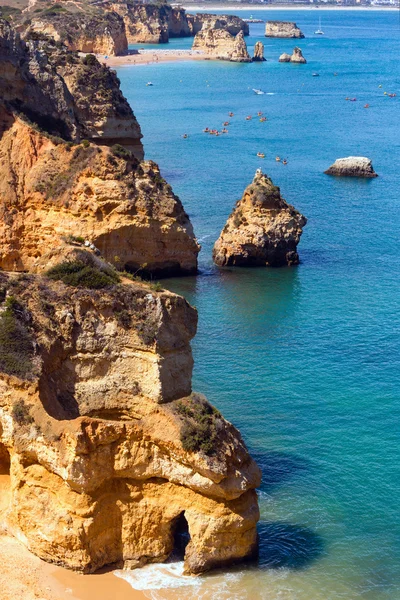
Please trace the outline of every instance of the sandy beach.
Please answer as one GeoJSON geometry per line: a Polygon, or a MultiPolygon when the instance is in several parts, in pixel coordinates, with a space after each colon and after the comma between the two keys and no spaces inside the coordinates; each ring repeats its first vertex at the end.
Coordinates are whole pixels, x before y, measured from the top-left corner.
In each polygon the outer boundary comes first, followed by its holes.
{"type": "Polygon", "coordinates": [[[133,590],[127,582],[117,577],[111,572],[89,575],[82,575],[47,563],[29,552],[26,547],[15,538],[9,534],[4,521],[10,495],[9,490],[9,476],[0,474],[0,600],[142,600],[146,598],[143,593],[133,590]]]}
{"type": "Polygon", "coordinates": [[[139,50],[139,53],[134,52],[121,56],[113,56],[107,57],[101,54],[96,55],[99,61],[111,67],[120,66],[131,66],[174,61],[197,60],[211,60],[211,58],[205,54],[199,51],[187,50],[174,50],[156,49],[148,50],[139,50]]]}

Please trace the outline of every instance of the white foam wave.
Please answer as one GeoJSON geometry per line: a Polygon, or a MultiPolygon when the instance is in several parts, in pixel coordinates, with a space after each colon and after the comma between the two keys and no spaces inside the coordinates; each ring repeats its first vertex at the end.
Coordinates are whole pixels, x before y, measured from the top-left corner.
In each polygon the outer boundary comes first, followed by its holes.
{"type": "Polygon", "coordinates": [[[158,564],[150,564],[138,569],[130,570],[118,570],[114,571],[115,575],[127,581],[134,589],[143,591],[146,590],[156,590],[192,586],[201,586],[201,581],[198,577],[186,576],[183,574],[184,568],[184,562],[179,562],[158,564]]]}

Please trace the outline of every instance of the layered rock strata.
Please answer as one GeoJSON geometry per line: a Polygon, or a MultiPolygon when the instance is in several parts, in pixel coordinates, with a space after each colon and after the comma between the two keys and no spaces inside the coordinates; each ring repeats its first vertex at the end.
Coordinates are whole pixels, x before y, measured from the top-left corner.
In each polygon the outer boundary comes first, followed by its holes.
{"type": "Polygon", "coordinates": [[[337,159],[330,168],[324,172],[327,174],[336,176],[353,177],[374,178],[379,175],[373,170],[372,162],[369,158],[352,156],[350,157],[337,159]]]}
{"type": "Polygon", "coordinates": [[[245,189],[242,199],[238,201],[226,224],[214,246],[213,253],[214,262],[220,266],[270,266],[275,267],[298,264],[299,260],[297,248],[304,227],[307,221],[304,216],[282,198],[278,187],[258,169],[252,183],[245,189]]]}
{"type": "Polygon", "coordinates": [[[263,62],[267,59],[264,58],[264,44],[259,41],[255,43],[254,50],[254,54],[252,60],[252,62],[263,62]]]}
{"type": "Polygon", "coordinates": [[[192,35],[196,35],[204,26],[209,27],[211,23],[218,21],[220,27],[224,29],[233,36],[236,36],[239,32],[243,32],[244,37],[249,35],[249,25],[242,19],[233,15],[218,15],[207,13],[198,13],[194,15],[187,15],[188,20],[191,28],[192,35]]]}
{"type": "MultiPolygon", "coordinates": [[[[43,276],[25,275],[23,279],[0,273],[0,342],[3,346],[0,362],[0,449],[10,462],[12,497],[7,516],[7,526],[36,556],[70,568],[90,573],[107,564],[132,567],[166,560],[174,549],[174,539],[182,524],[187,526],[191,538],[184,555],[187,573],[197,573],[253,555],[256,545],[257,499],[253,488],[259,483],[259,470],[249,456],[237,430],[220,416],[201,396],[191,393],[192,359],[189,342],[196,330],[196,313],[183,298],[126,281],[100,290],[71,287],[43,276]],[[11,327],[18,337],[19,345],[3,344],[11,327]]],[[[80,253],[73,258],[100,267],[100,261],[80,253]]]]}
{"type": "Polygon", "coordinates": [[[216,59],[225,60],[233,62],[251,62],[251,58],[248,52],[246,43],[244,38],[242,30],[235,36],[233,36],[220,26],[218,22],[211,21],[209,25],[205,24],[200,32],[195,36],[192,48],[195,50],[199,50],[216,59]]]}
{"type": "Polygon", "coordinates": [[[288,53],[283,53],[279,58],[279,62],[288,62],[300,64],[306,64],[307,62],[303,55],[301,50],[299,47],[295,47],[293,51],[292,55],[286,54],[288,53]]]}
{"type": "Polygon", "coordinates": [[[2,71],[0,77],[1,94],[5,102],[1,107],[0,138],[0,158],[3,176],[0,180],[0,267],[5,270],[39,271],[48,258],[49,250],[62,246],[66,237],[75,236],[94,244],[115,267],[150,276],[191,274],[197,272],[197,255],[199,250],[190,221],[179,199],[161,176],[157,165],[151,161],[139,162],[143,157],[140,129],[130,107],[121,93],[115,75],[92,56],[88,65],[86,60],[42,42],[24,44],[8,25],[3,24],[0,46],[2,71]],[[83,134],[88,137],[80,143],[83,134]]]}
{"type": "Polygon", "coordinates": [[[266,26],[265,35],[266,37],[287,38],[303,38],[305,37],[303,33],[294,22],[276,21],[267,21],[266,26]]]}
{"type": "Polygon", "coordinates": [[[7,22],[0,20],[0,85],[2,112],[4,116],[2,129],[8,129],[10,120],[7,114],[11,112],[34,124],[37,129],[71,142],[79,142],[83,139],[98,141],[112,145],[116,141],[134,153],[137,158],[143,158],[142,136],[140,128],[128,103],[120,91],[119,82],[114,72],[99,63],[93,56],[88,60],[67,51],[50,40],[46,41],[23,41],[7,22]]]}

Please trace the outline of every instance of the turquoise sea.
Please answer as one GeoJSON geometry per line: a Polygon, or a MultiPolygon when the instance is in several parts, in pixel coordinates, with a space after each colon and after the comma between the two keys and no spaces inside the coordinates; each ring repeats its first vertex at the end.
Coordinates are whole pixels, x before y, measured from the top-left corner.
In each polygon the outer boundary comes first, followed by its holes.
{"type": "MultiPolygon", "coordinates": [[[[160,164],[162,173],[183,201],[202,246],[199,276],[162,282],[167,287],[184,295],[199,310],[199,330],[192,344],[195,358],[194,388],[204,393],[240,430],[264,472],[260,493],[260,561],[255,565],[188,581],[161,567],[132,572],[131,583],[155,599],[272,600],[400,600],[400,46],[400,17],[398,12],[338,11],[253,11],[255,17],[296,21],[307,37],[299,42],[308,65],[278,64],[279,54],[294,49],[294,40],[270,40],[263,37],[264,24],[250,26],[249,51],[257,40],[264,40],[267,63],[181,62],[118,68],[123,89],[143,129],[146,155],[160,164]],[[259,166],[280,186],[283,196],[309,218],[299,248],[301,263],[297,268],[269,269],[217,269],[211,262],[211,249],[232,208],[259,166]],[[379,176],[376,180],[334,179],[322,173],[339,156],[362,155],[370,157],[379,176]],[[204,127],[218,127],[230,119],[229,134],[217,138],[201,133],[204,127]],[[320,13],[325,36],[314,36],[320,13]],[[269,120],[262,124],[254,115],[262,110],[269,120]],[[250,88],[259,88],[273,95],[256,96],[250,88]],[[275,161],[276,154],[289,159],[286,167],[275,161]],[[256,157],[257,151],[266,152],[264,161],[256,157]],[[357,97],[357,102],[345,102],[345,96],[357,97]],[[396,98],[388,98],[383,92],[398,93],[396,98]]],[[[192,39],[175,40],[168,47],[190,47],[192,39]]]]}

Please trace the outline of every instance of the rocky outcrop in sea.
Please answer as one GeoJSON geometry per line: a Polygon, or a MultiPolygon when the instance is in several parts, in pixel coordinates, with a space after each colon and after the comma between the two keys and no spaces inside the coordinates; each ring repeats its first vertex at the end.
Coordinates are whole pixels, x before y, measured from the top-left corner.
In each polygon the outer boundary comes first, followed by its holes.
{"type": "Polygon", "coordinates": [[[275,186],[270,178],[258,169],[252,182],[245,190],[242,199],[238,201],[219,237],[214,246],[213,253],[214,262],[220,266],[270,266],[275,267],[298,264],[299,260],[297,248],[302,232],[307,220],[304,216],[282,198],[279,187],[275,186]]]}
{"type": "Polygon", "coordinates": [[[287,38],[303,38],[305,37],[302,31],[298,27],[295,22],[275,21],[267,21],[266,26],[265,35],[266,37],[287,38]]]}
{"type": "Polygon", "coordinates": [[[261,41],[257,41],[254,47],[254,53],[253,55],[252,62],[263,62],[267,60],[264,57],[264,45],[261,41]]]}
{"type": "Polygon", "coordinates": [[[279,62],[288,62],[302,64],[306,64],[307,62],[302,53],[301,49],[297,47],[295,47],[293,51],[292,55],[285,53],[282,54],[279,58],[279,62]]]}
{"type": "Polygon", "coordinates": [[[235,62],[251,62],[251,58],[248,52],[246,44],[242,30],[235,36],[231,35],[218,20],[212,20],[209,22],[204,23],[203,27],[195,37],[192,48],[194,50],[199,50],[213,58],[235,62]]]}
{"type": "Polygon", "coordinates": [[[364,157],[349,156],[351,157],[337,159],[324,173],[335,176],[352,177],[375,178],[379,175],[373,169],[371,158],[364,157]]]}

